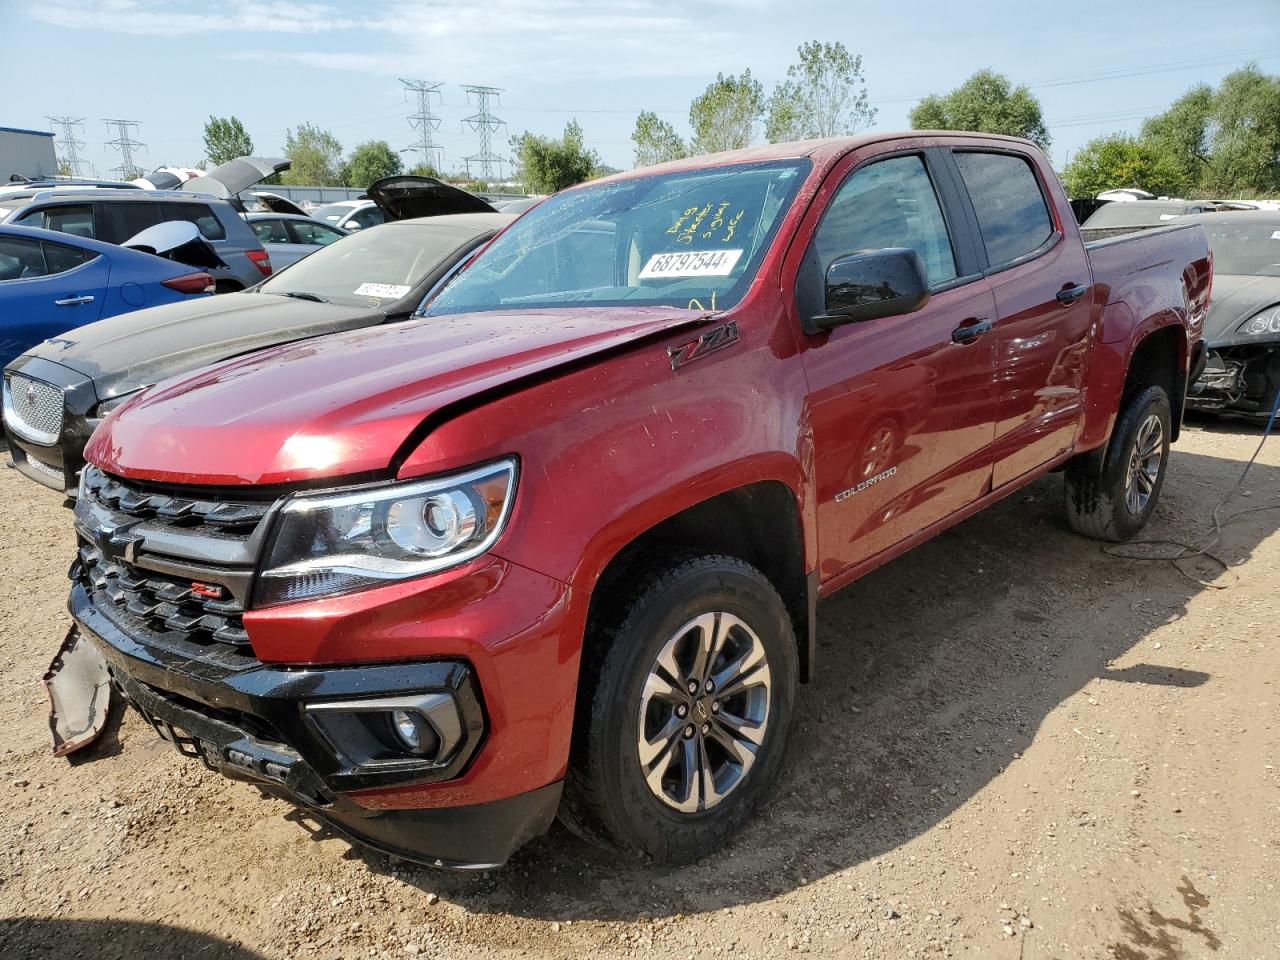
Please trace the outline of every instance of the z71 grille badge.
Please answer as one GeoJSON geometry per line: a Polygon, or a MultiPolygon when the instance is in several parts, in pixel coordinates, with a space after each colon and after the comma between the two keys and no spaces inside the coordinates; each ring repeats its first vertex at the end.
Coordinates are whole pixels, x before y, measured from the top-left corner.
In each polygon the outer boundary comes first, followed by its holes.
{"type": "Polygon", "coordinates": [[[710,329],[694,340],[667,350],[673,371],[693,361],[701,358],[715,351],[736,343],[739,339],[738,328],[735,320],[720,326],[710,329]]]}

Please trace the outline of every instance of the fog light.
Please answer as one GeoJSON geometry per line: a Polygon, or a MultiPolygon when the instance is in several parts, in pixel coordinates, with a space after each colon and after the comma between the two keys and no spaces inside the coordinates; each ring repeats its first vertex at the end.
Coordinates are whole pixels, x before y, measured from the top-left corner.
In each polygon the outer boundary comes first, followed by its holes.
{"type": "Polygon", "coordinates": [[[402,710],[395,710],[392,715],[393,725],[397,736],[408,750],[415,753],[421,750],[422,742],[421,719],[415,715],[402,710]]]}

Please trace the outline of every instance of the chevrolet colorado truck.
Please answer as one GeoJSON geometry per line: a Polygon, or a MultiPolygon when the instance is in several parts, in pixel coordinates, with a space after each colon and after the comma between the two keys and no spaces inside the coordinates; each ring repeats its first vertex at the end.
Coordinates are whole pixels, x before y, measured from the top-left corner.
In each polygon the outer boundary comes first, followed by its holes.
{"type": "Polygon", "coordinates": [[[425,318],[279,346],[159,384],[108,414],[89,442],[75,517],[80,544],[71,572],[72,644],[103,660],[103,674],[167,739],[216,770],[290,800],[359,842],[421,862],[454,867],[492,867],[560,816],[572,829],[625,855],[669,864],[705,855],[744,823],[779,776],[800,685],[824,668],[815,656],[815,606],[821,598],[1050,471],[1062,469],[1067,522],[1083,534],[1114,541],[1134,535],[1152,514],[1177,432],[1210,288],[1210,258],[1199,226],[1176,226],[1085,246],[1052,168],[1030,142],[988,135],[920,131],[757,147],[624,173],[554,195],[505,230],[428,305],[425,318]]]}

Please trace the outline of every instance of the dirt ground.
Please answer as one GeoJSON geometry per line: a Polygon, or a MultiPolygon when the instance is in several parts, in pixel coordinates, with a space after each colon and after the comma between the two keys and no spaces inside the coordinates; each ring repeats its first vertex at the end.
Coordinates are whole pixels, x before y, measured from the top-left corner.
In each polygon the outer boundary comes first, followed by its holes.
{"type": "MultiPolygon", "coordinates": [[[[1151,960],[1209,957],[1280,958],[1280,509],[1247,513],[1228,525],[1217,554],[1230,565],[1143,563],[1111,557],[1064,527],[1060,477],[1050,476],[856,584],[821,607],[819,679],[803,691],[789,768],[771,805],[723,852],[686,869],[656,870],[615,863],[559,829],[528,847],[503,871],[472,878],[394,864],[328,836],[246,785],[228,782],[172,752],[133,714],[91,760],[73,765],[49,756],[45,703],[37,681],[69,624],[64,608],[73,537],[62,501],[5,469],[0,474],[0,958],[168,958],[593,957],[765,958],[800,953],[842,957],[964,957],[1151,960]]],[[[1203,536],[1210,509],[1237,476],[1258,442],[1258,427],[1199,421],[1176,447],[1150,536],[1203,536]]],[[[1280,437],[1272,440],[1225,514],[1280,503],[1280,437]]]]}

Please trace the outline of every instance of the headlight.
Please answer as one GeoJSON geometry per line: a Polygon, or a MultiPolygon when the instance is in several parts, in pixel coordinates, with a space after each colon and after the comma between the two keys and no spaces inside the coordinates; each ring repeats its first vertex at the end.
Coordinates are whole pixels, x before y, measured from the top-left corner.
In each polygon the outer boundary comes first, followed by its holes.
{"type": "Polygon", "coordinates": [[[100,402],[95,409],[95,416],[100,419],[141,393],[144,387],[100,402]]]}
{"type": "Polygon", "coordinates": [[[512,505],[517,469],[516,461],[508,459],[452,476],[423,481],[402,482],[327,495],[292,497],[281,506],[255,596],[255,605],[264,606],[339,594],[436,572],[470,560],[489,549],[501,533],[512,505]]]}
{"type": "Polygon", "coordinates": [[[1280,335],[1280,303],[1257,313],[1238,328],[1238,332],[1248,335],[1262,335],[1271,334],[1280,335]]]}

